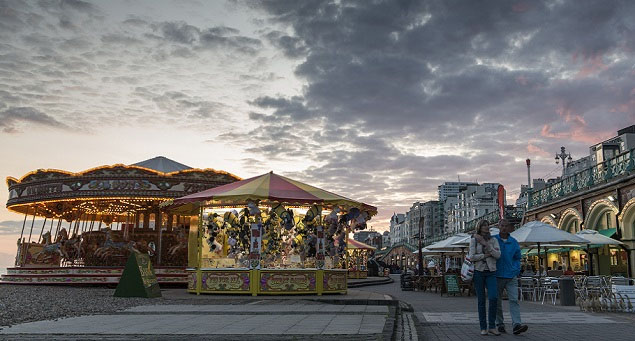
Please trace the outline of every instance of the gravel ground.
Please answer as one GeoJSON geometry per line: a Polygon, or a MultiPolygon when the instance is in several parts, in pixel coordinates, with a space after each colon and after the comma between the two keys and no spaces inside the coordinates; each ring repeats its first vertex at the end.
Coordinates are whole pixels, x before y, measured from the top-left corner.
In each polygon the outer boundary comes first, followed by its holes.
{"type": "MultiPolygon", "coordinates": [[[[110,313],[136,306],[143,305],[170,304],[191,304],[195,305],[206,304],[266,304],[270,303],[285,304],[292,304],[302,301],[302,304],[321,304],[312,301],[288,299],[273,302],[259,298],[242,297],[238,299],[229,297],[223,298],[210,296],[173,298],[129,298],[113,297],[115,290],[111,288],[97,287],[38,286],[20,285],[4,285],[0,286],[0,326],[8,326],[20,323],[59,318],[86,315],[110,313]]],[[[171,290],[186,290],[184,289],[167,289],[171,290]]]]}
{"type": "Polygon", "coordinates": [[[132,298],[125,298],[113,297],[114,289],[94,287],[33,286],[21,285],[4,285],[0,286],[0,326],[6,326],[26,322],[90,314],[108,313],[138,305],[153,304],[157,303],[156,299],[132,298]]]}

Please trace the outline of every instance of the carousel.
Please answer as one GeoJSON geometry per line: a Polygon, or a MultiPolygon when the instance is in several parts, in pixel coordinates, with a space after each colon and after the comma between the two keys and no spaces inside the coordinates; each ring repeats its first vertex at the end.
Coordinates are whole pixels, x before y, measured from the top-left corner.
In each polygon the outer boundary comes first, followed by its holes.
{"type": "Polygon", "coordinates": [[[117,283],[130,252],[147,253],[150,257],[160,283],[187,283],[186,269],[187,263],[190,218],[162,210],[160,204],[168,200],[238,181],[240,178],[226,172],[209,169],[195,169],[163,157],[157,157],[131,165],[116,164],[98,167],[77,173],[48,169],[40,169],[29,173],[18,179],[8,176],[7,181],[9,192],[7,210],[24,215],[15,263],[0,280],[4,283],[45,284],[94,284],[117,283]]]}
{"type": "Polygon", "coordinates": [[[168,211],[183,215],[190,214],[188,289],[190,293],[272,295],[281,294],[305,294],[346,293],[348,268],[347,245],[348,234],[353,230],[366,228],[366,222],[377,212],[376,208],[270,172],[266,174],[183,197],[163,205],[168,211]]]}
{"type": "Polygon", "coordinates": [[[376,249],[375,247],[366,244],[362,242],[357,241],[353,239],[349,239],[347,244],[348,270],[348,278],[359,279],[367,278],[368,276],[367,264],[370,256],[373,254],[376,249]]]}

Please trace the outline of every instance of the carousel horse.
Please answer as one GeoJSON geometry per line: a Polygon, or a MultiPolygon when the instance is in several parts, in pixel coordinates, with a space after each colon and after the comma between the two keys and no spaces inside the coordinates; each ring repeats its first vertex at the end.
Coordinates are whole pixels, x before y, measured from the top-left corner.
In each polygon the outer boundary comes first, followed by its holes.
{"type": "Polygon", "coordinates": [[[65,256],[64,255],[65,260],[73,262],[81,257],[81,252],[80,248],[81,240],[81,236],[75,234],[71,238],[66,240],[61,243],[61,248],[62,252],[65,256]]]}
{"type": "Polygon", "coordinates": [[[134,241],[124,242],[113,242],[111,234],[111,229],[106,227],[105,232],[105,240],[101,247],[97,248],[94,254],[95,256],[100,258],[104,258],[114,253],[120,253],[125,250],[134,251],[138,252],[134,245],[134,241]]]}
{"type": "Polygon", "coordinates": [[[33,258],[35,261],[35,263],[39,263],[50,256],[57,254],[61,258],[65,257],[61,249],[61,242],[53,243],[51,241],[51,232],[47,232],[42,235],[42,239],[46,242],[44,243],[42,251],[35,254],[33,258]],[[40,257],[44,256],[45,258],[41,260],[40,257]]]}
{"type": "Polygon", "coordinates": [[[66,229],[67,228],[62,228],[57,235],[55,242],[56,243],[62,243],[68,239],[68,233],[66,229]]]}
{"type": "Polygon", "coordinates": [[[169,248],[167,254],[168,252],[168,257],[171,258],[177,255],[181,250],[189,248],[188,247],[188,237],[184,229],[179,229],[179,231],[177,235],[177,244],[169,248]]]}

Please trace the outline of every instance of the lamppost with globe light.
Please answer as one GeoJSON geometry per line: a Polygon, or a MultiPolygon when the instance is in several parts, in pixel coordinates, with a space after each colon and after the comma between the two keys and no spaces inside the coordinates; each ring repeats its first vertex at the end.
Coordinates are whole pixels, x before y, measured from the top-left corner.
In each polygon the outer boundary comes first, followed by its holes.
{"type": "Polygon", "coordinates": [[[566,161],[571,162],[572,162],[572,158],[570,153],[566,153],[565,147],[563,145],[561,148],[561,152],[562,153],[558,154],[556,152],[555,159],[556,164],[559,164],[560,160],[562,160],[562,168],[563,166],[562,173],[562,178],[565,175],[566,161]]]}

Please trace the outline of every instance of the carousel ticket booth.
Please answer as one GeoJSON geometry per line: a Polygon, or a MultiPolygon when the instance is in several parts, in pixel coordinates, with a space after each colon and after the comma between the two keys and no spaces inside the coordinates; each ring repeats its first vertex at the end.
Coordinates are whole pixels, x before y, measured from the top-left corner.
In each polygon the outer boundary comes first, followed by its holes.
{"type": "Polygon", "coordinates": [[[9,191],[7,210],[24,215],[22,232],[17,244],[15,266],[8,269],[1,279],[2,283],[29,284],[101,284],[118,282],[127,259],[131,252],[141,252],[150,255],[159,283],[187,283],[186,273],[190,217],[167,212],[160,208],[160,204],[168,200],[241,180],[226,172],[209,169],[195,169],[163,157],[157,157],[131,165],[116,164],[98,167],[76,173],[61,170],[41,169],[28,173],[19,179],[11,177],[6,178],[9,191]]]}
{"type": "Polygon", "coordinates": [[[368,220],[376,213],[376,208],[273,173],[263,175],[180,198],[166,205],[170,211],[190,214],[188,289],[189,293],[271,295],[284,294],[306,294],[347,293],[347,235],[355,229],[364,229],[368,220]]]}

